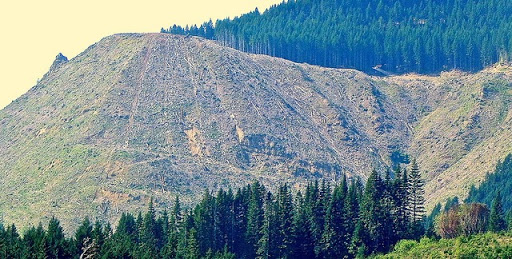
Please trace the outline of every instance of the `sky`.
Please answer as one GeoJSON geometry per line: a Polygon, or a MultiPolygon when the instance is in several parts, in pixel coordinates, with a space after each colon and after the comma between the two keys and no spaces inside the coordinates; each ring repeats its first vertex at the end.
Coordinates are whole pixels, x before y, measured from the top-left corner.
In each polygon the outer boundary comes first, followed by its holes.
{"type": "Polygon", "coordinates": [[[169,0],[165,1],[147,0],[143,1],[123,0],[89,0],[85,1],[69,0],[4,0],[0,4],[0,109],[4,107],[30,89],[46,73],[59,52],[71,59],[84,50],[90,45],[111,34],[129,32],[159,32],[161,27],[168,27],[174,24],[184,25],[201,23],[210,19],[214,20],[229,17],[234,17],[253,10],[257,7],[261,11],[283,0],[169,0]]]}

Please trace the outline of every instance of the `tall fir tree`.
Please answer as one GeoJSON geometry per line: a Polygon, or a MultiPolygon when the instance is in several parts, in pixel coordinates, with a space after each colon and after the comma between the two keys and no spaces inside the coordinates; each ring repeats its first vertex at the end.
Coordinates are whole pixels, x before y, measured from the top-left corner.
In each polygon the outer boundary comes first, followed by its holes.
{"type": "Polygon", "coordinates": [[[326,258],[342,258],[348,255],[348,249],[346,241],[346,227],[347,215],[345,215],[345,203],[347,192],[346,177],[344,176],[342,181],[339,185],[335,186],[328,208],[326,214],[324,232],[322,238],[322,243],[323,247],[322,252],[322,256],[326,258]]]}
{"type": "Polygon", "coordinates": [[[277,256],[280,258],[287,258],[291,256],[293,249],[293,235],[292,237],[293,229],[293,200],[291,192],[287,184],[284,184],[279,187],[277,198],[277,218],[278,236],[277,243],[279,244],[278,248],[279,248],[277,256]]]}
{"type": "Polygon", "coordinates": [[[292,258],[306,259],[310,258],[314,258],[315,254],[314,251],[314,247],[315,243],[311,231],[310,219],[309,221],[308,211],[311,211],[306,207],[308,206],[300,190],[296,195],[295,210],[293,224],[293,251],[292,258]]]}
{"type": "Polygon", "coordinates": [[[260,258],[277,258],[279,248],[277,241],[279,228],[278,227],[278,219],[277,221],[278,213],[278,208],[277,204],[274,200],[272,193],[268,191],[264,204],[265,207],[264,212],[264,219],[262,228],[261,233],[261,237],[258,242],[257,257],[260,258]]]}
{"type": "Polygon", "coordinates": [[[409,206],[409,193],[408,186],[409,182],[406,169],[402,169],[398,166],[395,171],[395,179],[393,183],[393,195],[395,207],[394,210],[395,217],[394,220],[394,228],[396,232],[396,236],[400,239],[407,238],[408,233],[409,221],[410,217],[408,208],[409,206]]]}
{"type": "Polygon", "coordinates": [[[382,221],[384,212],[381,202],[383,187],[383,183],[381,178],[375,169],[368,178],[361,203],[360,212],[361,229],[360,232],[361,243],[366,247],[367,251],[378,252],[383,252],[388,248],[384,246],[386,242],[385,232],[389,225],[385,226],[382,221]]]}
{"type": "Polygon", "coordinates": [[[409,186],[408,191],[409,199],[408,206],[409,204],[409,209],[411,225],[411,235],[415,238],[423,235],[424,231],[422,221],[424,217],[425,212],[424,203],[425,202],[424,195],[424,182],[421,176],[421,174],[415,159],[413,159],[410,172],[409,179],[409,186]]]}
{"type": "Polygon", "coordinates": [[[258,244],[260,238],[261,240],[264,215],[263,206],[264,193],[265,193],[263,186],[259,182],[255,182],[251,185],[250,200],[248,205],[247,218],[247,226],[245,234],[246,245],[245,250],[245,256],[249,258],[255,258],[257,254],[258,244]]]}
{"type": "Polygon", "coordinates": [[[497,232],[505,230],[507,228],[506,224],[505,217],[502,205],[502,200],[501,193],[502,192],[498,191],[492,205],[491,210],[489,222],[489,230],[492,231],[497,232]]]}

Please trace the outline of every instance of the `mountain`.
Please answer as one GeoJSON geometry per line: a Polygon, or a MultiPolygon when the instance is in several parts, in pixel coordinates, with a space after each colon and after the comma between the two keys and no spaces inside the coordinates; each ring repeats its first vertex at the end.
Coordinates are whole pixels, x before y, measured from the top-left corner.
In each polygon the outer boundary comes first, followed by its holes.
{"type": "Polygon", "coordinates": [[[379,74],[383,71],[398,73],[412,72],[430,74],[453,69],[468,71],[478,71],[498,61],[508,60],[512,53],[512,22],[509,18],[512,11],[512,2],[505,0],[447,0],[443,1],[425,0],[289,0],[273,6],[261,13],[257,10],[234,18],[207,22],[199,26],[195,25],[183,28],[175,25],[161,31],[177,34],[189,34],[217,40],[225,45],[247,52],[271,55],[294,61],[336,68],[354,68],[362,71],[379,74]]]}
{"type": "Polygon", "coordinates": [[[391,154],[409,154],[416,158],[427,180],[427,202],[431,206],[441,199],[456,194],[463,197],[472,183],[481,180],[497,161],[512,151],[511,134],[512,69],[506,66],[496,66],[475,74],[448,72],[436,77],[412,75],[385,77],[372,77],[355,70],[333,69],[295,63],[278,58],[244,53],[204,39],[166,34],[118,34],[104,38],[71,60],[59,55],[49,72],[27,93],[0,111],[0,193],[0,209],[6,222],[24,226],[57,215],[67,229],[75,227],[86,214],[105,220],[118,218],[122,212],[139,210],[153,196],[156,206],[169,205],[177,194],[187,203],[194,202],[206,188],[237,187],[256,179],[269,186],[288,181],[297,189],[308,181],[320,178],[336,181],[343,174],[364,179],[375,169],[382,171],[393,163],[391,154]]]}
{"type": "Polygon", "coordinates": [[[510,154],[503,160],[498,163],[494,172],[487,174],[485,178],[477,188],[473,186],[470,190],[467,198],[464,202],[466,203],[477,202],[486,204],[491,209],[493,202],[496,198],[499,192],[502,197],[504,197],[502,206],[504,211],[510,211],[512,207],[512,200],[507,198],[508,193],[512,190],[512,154],[510,154]]]}

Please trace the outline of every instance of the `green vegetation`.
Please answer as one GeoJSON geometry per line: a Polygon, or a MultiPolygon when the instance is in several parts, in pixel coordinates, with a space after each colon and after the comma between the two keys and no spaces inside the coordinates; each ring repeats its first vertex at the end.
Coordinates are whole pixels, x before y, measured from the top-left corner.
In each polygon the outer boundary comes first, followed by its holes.
{"type": "Polygon", "coordinates": [[[512,236],[510,233],[500,234],[488,232],[489,233],[466,236],[462,236],[452,239],[442,239],[438,240],[430,238],[423,238],[418,241],[412,240],[402,240],[397,243],[391,253],[376,256],[373,258],[508,258],[512,257],[512,236]]]}
{"type": "Polygon", "coordinates": [[[389,251],[396,242],[404,238],[416,239],[423,235],[422,222],[422,199],[417,197],[422,191],[421,179],[416,179],[415,173],[418,169],[413,160],[411,174],[397,168],[395,179],[391,179],[389,171],[384,179],[375,171],[371,175],[364,190],[359,182],[353,181],[349,184],[346,178],[334,186],[324,181],[308,184],[303,195],[300,191],[293,197],[291,189],[287,184],[281,185],[274,194],[257,181],[236,191],[220,189],[214,197],[208,190],[194,209],[183,210],[178,197],[169,213],[166,209],[157,214],[151,199],[146,213],[135,216],[128,213],[122,215],[114,231],[108,223],[104,224],[98,219],[94,224],[86,217],[72,238],[66,238],[57,218],[51,219],[46,230],[41,225],[29,228],[21,238],[14,225],[6,227],[0,226],[0,253],[6,258],[128,258],[257,258],[343,258],[389,251]]]}
{"type": "Polygon", "coordinates": [[[316,181],[307,185],[306,189],[293,195],[290,187],[286,184],[279,186],[275,192],[269,191],[257,181],[235,191],[219,189],[214,197],[210,191],[205,191],[199,203],[192,209],[183,209],[178,196],[170,209],[157,212],[151,198],[146,212],[137,214],[123,213],[114,230],[109,223],[98,220],[91,222],[87,216],[71,237],[66,237],[59,221],[52,216],[46,228],[41,225],[29,228],[20,237],[14,224],[6,227],[0,224],[0,257],[5,258],[351,258],[365,256],[380,258],[427,258],[446,257],[469,258],[481,257],[490,258],[503,258],[512,256],[512,234],[503,232],[507,226],[501,205],[501,195],[496,195],[490,212],[485,204],[477,203],[459,204],[454,198],[443,211],[439,205],[428,218],[424,216],[423,201],[423,186],[415,160],[413,160],[409,171],[397,168],[392,179],[389,170],[383,178],[376,170],[372,172],[364,188],[357,180],[349,183],[345,177],[333,186],[324,181],[320,183],[316,181]],[[428,228],[436,228],[434,232],[428,228]]]}
{"type": "Polygon", "coordinates": [[[217,40],[223,44],[246,52],[261,53],[284,58],[298,62],[304,62],[323,66],[353,68],[364,71],[371,71],[375,65],[378,71],[406,72],[433,73],[451,69],[475,71],[501,60],[507,60],[512,53],[512,22],[509,18],[512,8],[512,2],[505,0],[451,0],[445,1],[423,0],[416,1],[396,0],[389,1],[377,0],[326,0],[322,1],[306,0],[292,0],[276,5],[262,13],[257,10],[232,19],[219,20],[214,24],[210,21],[198,26],[194,25],[183,28],[175,25],[160,31],[178,34],[189,34],[217,40]]]}
{"type": "MultiPolygon", "coordinates": [[[[498,163],[494,172],[486,175],[485,180],[481,183],[479,187],[472,186],[469,193],[468,197],[464,202],[479,202],[487,204],[488,206],[492,206],[495,200],[499,193],[504,194],[508,194],[512,193],[512,154],[509,154],[503,161],[498,163]]],[[[506,211],[510,211],[512,208],[512,200],[507,197],[501,201],[502,210],[506,211]]]]}

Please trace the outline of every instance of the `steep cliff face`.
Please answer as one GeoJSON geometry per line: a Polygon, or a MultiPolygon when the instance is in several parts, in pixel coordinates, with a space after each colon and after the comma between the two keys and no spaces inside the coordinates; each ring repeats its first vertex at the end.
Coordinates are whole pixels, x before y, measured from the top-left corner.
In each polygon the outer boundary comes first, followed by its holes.
{"type": "Polygon", "coordinates": [[[473,75],[450,72],[437,77],[404,76],[375,79],[355,70],[327,69],[259,55],[245,54],[202,39],[161,34],[120,34],[107,37],[69,61],[60,63],[26,94],[0,111],[0,192],[5,193],[0,202],[5,221],[25,225],[56,214],[66,226],[73,227],[85,214],[113,220],[123,211],[136,211],[153,195],[158,205],[166,205],[178,194],[186,201],[193,201],[205,188],[236,187],[256,179],[268,184],[286,181],[299,187],[308,180],[323,178],[335,181],[343,174],[364,179],[373,168],[382,169],[391,164],[389,155],[393,152],[408,152],[417,157],[426,174],[429,201],[433,202],[443,196],[446,188],[452,193],[464,193],[465,184],[478,180],[502,156],[511,151],[510,134],[511,71],[505,67],[503,71],[489,70],[473,75]]]}

